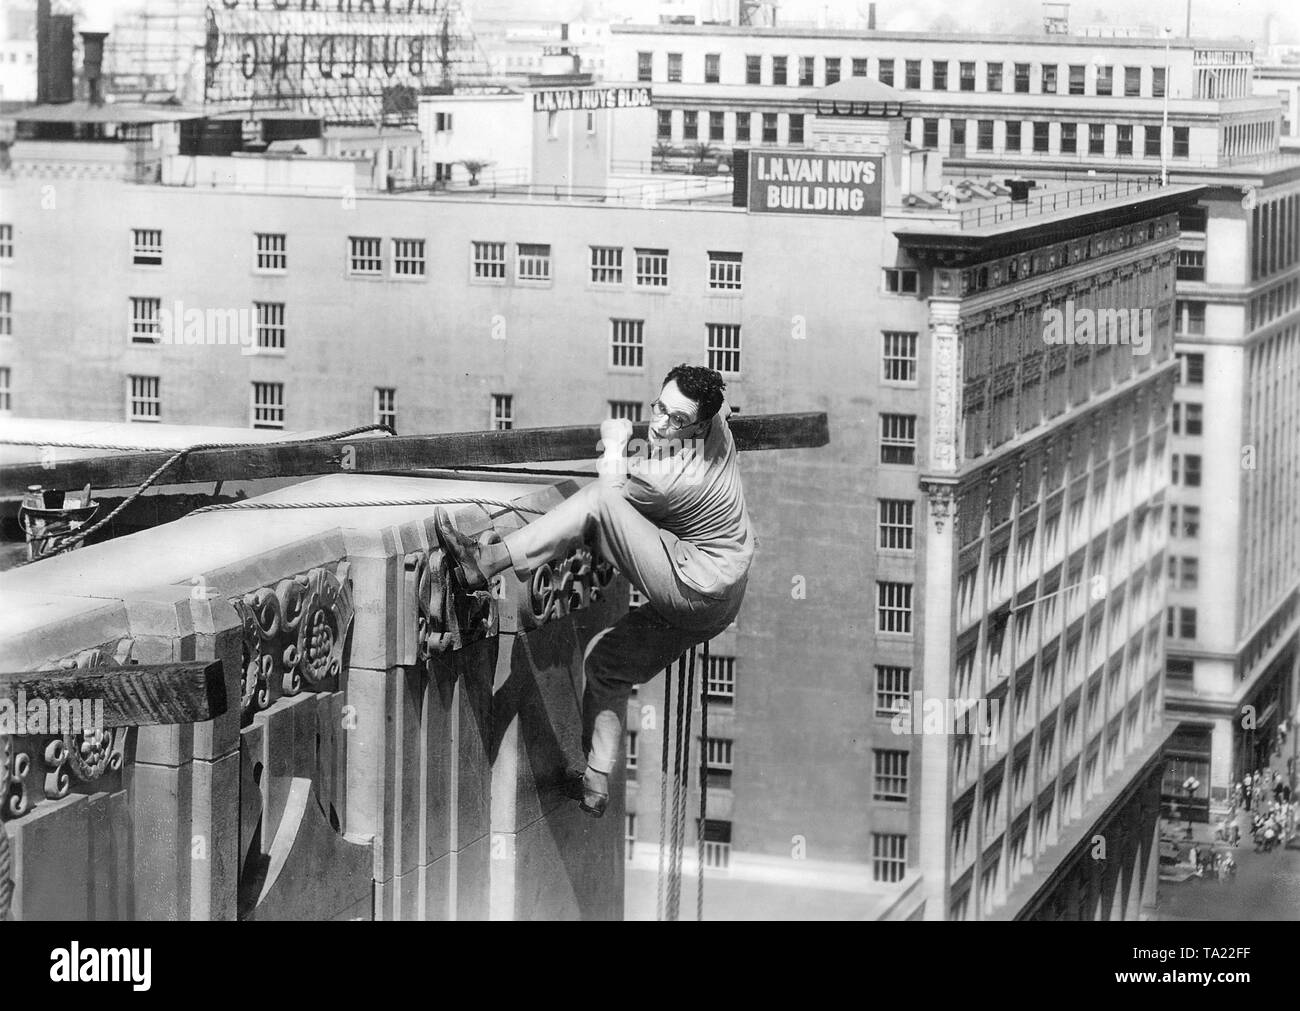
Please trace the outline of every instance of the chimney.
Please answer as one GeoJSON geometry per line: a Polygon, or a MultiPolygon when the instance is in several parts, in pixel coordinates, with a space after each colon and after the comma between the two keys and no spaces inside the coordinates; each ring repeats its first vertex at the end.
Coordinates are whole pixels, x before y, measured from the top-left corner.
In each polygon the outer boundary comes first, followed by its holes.
{"type": "Polygon", "coordinates": [[[39,104],[57,104],[73,102],[74,97],[74,44],[73,19],[71,15],[52,15],[50,0],[39,0],[37,7],[36,33],[37,41],[37,90],[36,99],[39,104]]]}
{"type": "Polygon", "coordinates": [[[868,4],[868,18],[867,29],[872,31],[876,30],[876,4],[872,2],[868,4]]]}
{"type": "Polygon", "coordinates": [[[99,106],[104,104],[102,80],[104,40],[108,33],[96,31],[81,31],[83,45],[83,72],[87,102],[93,106],[99,106]]]}

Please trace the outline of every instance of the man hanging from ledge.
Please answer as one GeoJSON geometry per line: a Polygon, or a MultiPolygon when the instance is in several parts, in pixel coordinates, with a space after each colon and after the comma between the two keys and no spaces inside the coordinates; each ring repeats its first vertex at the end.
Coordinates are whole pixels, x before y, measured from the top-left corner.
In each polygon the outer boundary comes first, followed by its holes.
{"type": "Polygon", "coordinates": [[[492,576],[511,566],[523,581],[535,567],[579,544],[594,532],[597,549],[647,598],[648,604],[634,609],[594,640],[585,662],[586,682],[583,703],[583,745],[587,752],[587,769],[570,784],[584,811],[600,818],[608,802],[608,780],[624,735],[627,700],[634,686],[648,681],[688,649],[717,635],[734,620],[741,606],[754,547],[754,532],[747,512],[721,374],[708,368],[683,364],[670,370],[652,407],[649,459],[625,456],[632,423],[619,419],[601,425],[603,451],[599,477],[543,516],[495,543],[479,544],[457,531],[444,508],[434,514],[437,531],[460,582],[467,590],[485,589],[492,576]]]}

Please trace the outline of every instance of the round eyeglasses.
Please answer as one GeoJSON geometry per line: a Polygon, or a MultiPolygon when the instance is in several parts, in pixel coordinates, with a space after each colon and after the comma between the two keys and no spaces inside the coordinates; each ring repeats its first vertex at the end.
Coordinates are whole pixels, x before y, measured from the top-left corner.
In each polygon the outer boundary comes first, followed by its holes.
{"type": "Polygon", "coordinates": [[[681,412],[674,411],[670,413],[660,399],[650,404],[654,417],[659,418],[667,416],[670,429],[680,430],[695,423],[696,419],[691,418],[681,412]]]}

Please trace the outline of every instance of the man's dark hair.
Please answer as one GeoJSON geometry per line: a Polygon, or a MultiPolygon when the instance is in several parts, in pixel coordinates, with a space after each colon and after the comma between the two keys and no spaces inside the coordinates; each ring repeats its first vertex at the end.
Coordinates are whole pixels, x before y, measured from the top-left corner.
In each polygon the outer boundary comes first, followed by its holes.
{"type": "Polygon", "coordinates": [[[675,380],[682,394],[699,404],[699,421],[707,421],[716,415],[721,406],[726,385],[720,373],[706,367],[683,363],[672,368],[663,380],[662,387],[675,380]]]}

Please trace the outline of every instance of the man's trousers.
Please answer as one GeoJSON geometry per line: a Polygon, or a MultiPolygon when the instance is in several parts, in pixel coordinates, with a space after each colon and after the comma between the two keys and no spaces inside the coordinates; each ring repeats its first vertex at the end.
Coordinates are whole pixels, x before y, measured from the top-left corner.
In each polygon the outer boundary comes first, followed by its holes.
{"type": "Polygon", "coordinates": [[[594,533],[597,548],[648,600],[591,641],[585,661],[586,684],[583,702],[583,743],[592,769],[608,774],[614,767],[625,730],[627,701],[634,686],[648,681],[690,648],[713,637],[733,622],[743,599],[746,580],[728,589],[724,597],[708,597],[683,581],[675,571],[669,542],[673,540],[626,499],[619,485],[599,480],[587,485],[552,510],[504,539],[513,567],[522,580],[544,562],[577,546],[594,533]]]}

